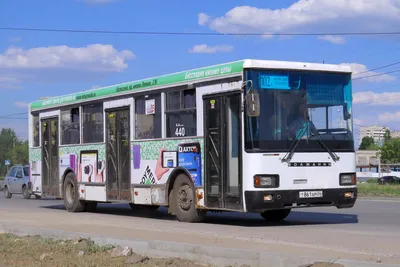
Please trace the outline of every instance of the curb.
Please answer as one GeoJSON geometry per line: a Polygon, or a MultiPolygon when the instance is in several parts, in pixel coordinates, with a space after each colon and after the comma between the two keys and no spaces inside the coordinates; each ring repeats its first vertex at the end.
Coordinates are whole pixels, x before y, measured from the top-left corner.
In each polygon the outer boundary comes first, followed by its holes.
{"type": "Polygon", "coordinates": [[[89,238],[96,243],[100,245],[110,245],[128,246],[132,248],[135,253],[155,258],[179,258],[205,264],[209,264],[216,267],[237,266],[248,265],[252,267],[262,267],[266,266],[283,267],[297,267],[318,262],[333,262],[344,265],[346,267],[395,267],[399,265],[354,261],[348,260],[326,259],[320,259],[304,257],[299,257],[275,253],[268,253],[256,251],[233,249],[209,246],[205,246],[163,241],[155,241],[136,239],[128,239],[118,238],[96,235],[91,235],[84,233],[31,227],[19,226],[16,225],[10,226],[3,223],[0,226],[0,233],[11,233],[19,236],[30,235],[39,235],[43,237],[59,239],[75,239],[79,237],[84,238],[89,238]]]}

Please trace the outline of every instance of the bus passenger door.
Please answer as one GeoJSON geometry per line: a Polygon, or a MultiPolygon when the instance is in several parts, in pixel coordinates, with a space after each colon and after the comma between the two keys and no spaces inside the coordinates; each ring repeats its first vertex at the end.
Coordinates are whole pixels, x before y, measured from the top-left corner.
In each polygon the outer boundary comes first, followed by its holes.
{"type": "Polygon", "coordinates": [[[60,178],[59,171],[59,144],[58,146],[59,137],[58,118],[51,118],[47,119],[43,119],[41,122],[42,130],[42,196],[60,196],[59,187],[59,182],[60,178]]]}
{"type": "Polygon", "coordinates": [[[242,189],[242,184],[240,163],[241,163],[240,129],[241,107],[241,96],[240,92],[231,92],[223,94],[209,95],[203,97],[204,110],[205,114],[204,125],[205,149],[205,205],[209,208],[215,208],[235,210],[243,210],[241,193],[242,189]]]}
{"type": "Polygon", "coordinates": [[[120,200],[131,201],[131,191],[130,158],[130,107],[125,107],[120,109],[108,110],[106,112],[106,119],[107,131],[106,135],[107,153],[107,200],[120,200]]]}

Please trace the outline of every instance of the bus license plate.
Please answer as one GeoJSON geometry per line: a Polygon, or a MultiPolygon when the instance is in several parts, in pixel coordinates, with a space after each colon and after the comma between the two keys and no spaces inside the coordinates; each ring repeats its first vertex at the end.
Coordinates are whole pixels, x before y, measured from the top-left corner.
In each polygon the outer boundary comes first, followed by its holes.
{"type": "Polygon", "coordinates": [[[299,192],[299,197],[302,198],[321,198],[323,196],[323,192],[321,191],[303,191],[299,192]]]}

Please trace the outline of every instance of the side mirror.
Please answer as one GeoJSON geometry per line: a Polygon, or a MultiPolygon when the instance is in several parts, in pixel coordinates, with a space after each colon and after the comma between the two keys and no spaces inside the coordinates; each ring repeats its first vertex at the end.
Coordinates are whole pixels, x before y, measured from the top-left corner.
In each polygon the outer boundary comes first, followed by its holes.
{"type": "Polygon", "coordinates": [[[18,174],[17,173],[16,178],[20,179],[24,177],[20,174],[18,174]]]}
{"type": "Polygon", "coordinates": [[[250,90],[245,99],[247,115],[251,117],[258,117],[260,114],[260,103],[259,96],[258,92],[256,92],[252,90],[250,90]]]}

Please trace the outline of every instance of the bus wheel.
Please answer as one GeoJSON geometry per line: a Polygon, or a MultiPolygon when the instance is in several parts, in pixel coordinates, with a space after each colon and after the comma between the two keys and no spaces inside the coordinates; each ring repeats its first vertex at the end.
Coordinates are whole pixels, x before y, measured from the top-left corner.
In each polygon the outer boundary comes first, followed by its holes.
{"type": "Polygon", "coordinates": [[[189,179],[185,174],[179,174],[176,179],[174,183],[172,192],[173,196],[172,197],[172,201],[171,205],[175,206],[173,210],[174,210],[179,221],[184,222],[199,222],[204,220],[207,211],[196,209],[196,202],[195,191],[192,184],[189,179]]]}
{"type": "Polygon", "coordinates": [[[31,197],[31,193],[30,193],[28,188],[25,184],[22,188],[22,192],[24,200],[25,199],[30,199],[31,197]]]}
{"type": "Polygon", "coordinates": [[[80,200],[79,197],[79,190],[75,175],[71,172],[67,174],[67,175],[64,182],[63,187],[64,204],[67,211],[70,212],[79,212],[84,211],[85,207],[85,201],[80,200]]]}
{"type": "Polygon", "coordinates": [[[273,222],[278,222],[283,220],[290,214],[291,210],[292,209],[283,209],[279,210],[268,210],[260,214],[266,221],[273,222]]]}
{"type": "Polygon", "coordinates": [[[9,199],[13,196],[12,195],[9,191],[8,186],[5,186],[4,189],[4,194],[5,198],[9,199]]]}

